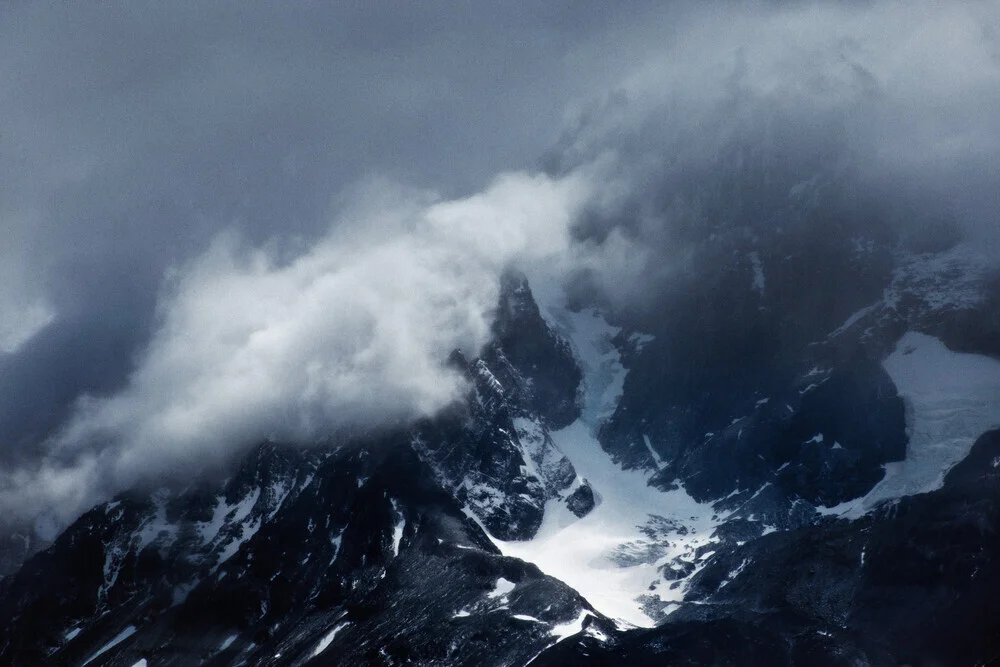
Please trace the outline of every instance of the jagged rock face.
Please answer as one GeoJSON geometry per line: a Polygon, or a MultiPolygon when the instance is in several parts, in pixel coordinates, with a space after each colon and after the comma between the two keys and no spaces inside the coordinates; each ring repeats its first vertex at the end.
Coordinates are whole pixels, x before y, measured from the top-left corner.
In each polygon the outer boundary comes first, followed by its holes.
{"type": "Polygon", "coordinates": [[[879,364],[866,357],[860,358],[824,373],[814,372],[814,381],[797,392],[798,396],[761,402],[750,415],[738,419],[719,432],[706,435],[700,446],[686,453],[677,464],[660,472],[656,478],[661,485],[679,477],[696,498],[720,499],[738,489],[756,490],[768,482],[789,498],[801,499],[818,506],[832,506],[863,495],[885,476],[882,463],[903,460],[906,444],[904,407],[891,380],[879,364]],[[703,474],[709,466],[713,474],[703,474]]]}
{"type": "Polygon", "coordinates": [[[531,538],[541,524],[545,502],[555,497],[568,503],[577,516],[585,515],[593,505],[593,494],[586,485],[570,490],[577,476],[570,461],[555,448],[547,432],[573,422],[581,412],[576,400],[582,376],[567,343],[554,333],[543,319],[523,275],[508,273],[503,277],[498,313],[494,326],[497,339],[485,349],[482,358],[465,365],[473,392],[468,401],[454,411],[416,427],[417,447],[445,485],[455,489],[458,498],[475,512],[494,536],[504,540],[531,538]]]}
{"type": "Polygon", "coordinates": [[[28,526],[19,526],[8,530],[10,531],[0,537],[0,578],[16,573],[22,564],[31,556],[45,548],[50,544],[41,538],[28,526]]]}
{"type": "Polygon", "coordinates": [[[65,643],[65,635],[78,623],[122,613],[144,616],[157,614],[182,602],[188,592],[229,558],[294,495],[316,463],[307,450],[285,449],[264,445],[246,459],[234,477],[222,485],[198,484],[178,493],[165,488],[153,493],[128,492],[84,515],[48,548],[29,561],[16,576],[4,582],[2,612],[7,630],[2,654],[9,661],[29,663],[42,660],[51,650],[65,643]]]}
{"type": "MultiPolygon", "coordinates": [[[[947,473],[939,486],[897,486],[919,447],[958,447],[955,425],[987,423],[992,393],[970,402],[951,385],[925,406],[897,379],[921,369],[914,358],[947,375],[918,331],[940,338],[951,350],[999,357],[996,275],[955,248],[901,248],[888,230],[832,207],[823,237],[792,224],[794,216],[814,216],[830,199],[801,197],[788,204],[789,224],[776,236],[768,223],[732,219],[703,238],[688,230],[699,269],[666,294],[657,317],[626,314],[588,349],[574,334],[598,321],[588,313],[563,312],[561,320],[536,302],[523,275],[504,275],[492,342],[477,359],[451,358],[469,382],[467,399],[409,428],[306,448],[265,443],[251,451],[225,480],[206,475],[161,489],[133,489],[88,512],[0,584],[0,665],[310,665],[337,664],[504,665],[651,664],[702,665],[879,665],[983,664],[1000,654],[1000,541],[1000,431],[990,431],[935,473],[947,473]],[[615,585],[583,595],[555,577],[563,559],[624,587],[641,581],[634,601],[658,625],[640,630],[613,623],[603,606],[615,585]],[[543,570],[515,556],[548,553],[528,548],[541,535],[558,548],[543,570]],[[856,516],[828,508],[859,507],[856,516]]],[[[10,537],[14,560],[38,548],[10,537]]]]}
{"type": "Polygon", "coordinates": [[[865,494],[884,478],[884,465],[903,460],[907,441],[904,405],[880,364],[907,330],[938,336],[953,350],[996,356],[998,285],[995,268],[951,241],[929,253],[912,243],[900,246],[890,218],[839,198],[837,184],[809,181],[810,196],[778,173],[764,191],[784,188],[784,200],[770,202],[766,219],[744,218],[745,210],[714,213],[718,222],[685,230],[689,249],[688,268],[675,274],[654,309],[622,313],[624,326],[651,332],[654,338],[622,359],[630,370],[616,411],[600,430],[604,449],[624,467],[659,468],[653,483],[666,490],[679,483],[699,501],[715,501],[734,495],[727,508],[762,492],[771,500],[755,507],[777,525],[790,526],[804,518],[795,505],[833,506],[865,494]],[[790,513],[774,516],[777,505],[783,505],[790,513]]]}
{"type": "Polygon", "coordinates": [[[1000,357],[1000,271],[983,258],[974,257],[949,249],[937,254],[925,253],[921,254],[907,253],[901,257],[885,299],[884,308],[898,315],[908,328],[924,332],[942,339],[952,350],[1000,357]]]}
{"type": "Polygon", "coordinates": [[[547,428],[555,430],[565,427],[579,417],[580,411],[577,398],[582,376],[568,343],[556,335],[543,319],[524,275],[509,271],[501,277],[501,293],[496,319],[493,326],[494,340],[484,353],[483,359],[491,367],[502,385],[508,389],[512,403],[524,414],[539,416],[547,428]]]}
{"type": "MultiPolygon", "coordinates": [[[[667,290],[655,316],[641,316],[638,323],[656,336],[630,362],[624,393],[615,415],[601,431],[601,441],[626,466],[644,465],[649,456],[642,437],[646,435],[662,458],[675,465],[674,476],[692,485],[691,490],[698,498],[725,495],[734,476],[732,468],[715,472],[718,458],[709,453],[704,461],[700,451],[720,448],[748,454],[736,466],[746,485],[761,484],[769,477],[765,467],[755,470],[750,460],[758,454],[777,466],[790,460],[774,461],[772,453],[757,451],[754,445],[736,441],[752,434],[738,419],[755,418],[765,430],[799,410],[805,388],[825,378],[808,376],[818,366],[827,370],[830,362],[815,345],[855,312],[878,299],[891,274],[892,264],[884,233],[871,229],[867,220],[835,217],[825,226],[812,220],[808,225],[800,221],[802,203],[789,202],[786,225],[764,224],[705,229],[706,236],[694,246],[691,274],[678,276],[675,286],[667,290]],[[726,441],[715,446],[711,441],[720,436],[726,441]]],[[[877,388],[878,379],[873,377],[874,386],[860,388],[859,402],[877,388]]],[[[892,458],[873,452],[874,468],[892,458]]],[[[877,364],[879,359],[871,355],[859,363],[877,364]]],[[[810,204],[809,211],[815,215],[822,205],[810,204]]],[[[758,438],[759,443],[770,442],[769,436],[758,438]]],[[[849,348],[839,354],[854,356],[849,348]]]]}
{"type": "Polygon", "coordinates": [[[795,530],[770,534],[720,554],[696,575],[689,600],[663,627],[641,633],[622,633],[602,643],[589,636],[563,644],[545,655],[538,664],[645,664],[643,660],[665,664],[886,665],[983,664],[1000,653],[1000,544],[996,529],[1000,516],[1000,431],[990,431],[978,440],[968,458],[949,472],[944,487],[932,493],[910,497],[856,522],[829,520],[795,530]]]}
{"type": "Polygon", "coordinates": [[[488,356],[507,384],[500,384],[485,358],[462,363],[471,386],[467,402],[408,431],[336,446],[300,448],[263,444],[244,459],[234,475],[225,481],[200,480],[183,489],[134,490],[88,512],[0,588],[0,664],[131,664],[143,658],[153,664],[365,664],[415,662],[422,664],[522,664],[553,642],[552,630],[584,615],[606,624],[579,594],[529,564],[502,556],[478,524],[502,539],[529,538],[539,527],[546,501],[560,499],[579,517],[594,507],[594,495],[551,441],[547,426],[575,418],[580,373],[567,346],[545,325],[523,279],[505,281],[498,328],[521,329],[537,338],[521,338],[510,355],[495,343],[488,356]]]}
{"type": "Polygon", "coordinates": [[[89,512],[3,586],[3,627],[2,664],[81,664],[124,633],[126,637],[100,654],[92,664],[131,665],[141,659],[162,665],[219,664],[362,664],[416,662],[423,664],[523,664],[551,643],[550,630],[587,612],[600,618],[577,593],[526,563],[502,556],[450,493],[436,485],[435,476],[406,441],[390,439],[362,447],[312,451],[266,445],[245,460],[238,474],[220,486],[202,485],[176,493],[126,494],[89,512]]]}

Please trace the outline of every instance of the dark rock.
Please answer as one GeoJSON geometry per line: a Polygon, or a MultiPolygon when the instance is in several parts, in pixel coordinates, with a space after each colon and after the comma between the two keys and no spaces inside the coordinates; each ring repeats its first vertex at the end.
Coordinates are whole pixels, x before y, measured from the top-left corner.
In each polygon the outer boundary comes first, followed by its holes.
{"type": "Polygon", "coordinates": [[[571,512],[578,517],[582,517],[588,514],[595,506],[595,499],[592,487],[586,481],[566,498],[566,503],[571,512]]]}
{"type": "Polygon", "coordinates": [[[524,275],[511,270],[502,275],[500,299],[493,327],[494,341],[484,352],[483,358],[510,393],[509,399],[524,412],[540,416],[548,428],[556,430],[567,426],[579,417],[578,393],[582,376],[568,343],[553,332],[542,317],[524,275]]]}

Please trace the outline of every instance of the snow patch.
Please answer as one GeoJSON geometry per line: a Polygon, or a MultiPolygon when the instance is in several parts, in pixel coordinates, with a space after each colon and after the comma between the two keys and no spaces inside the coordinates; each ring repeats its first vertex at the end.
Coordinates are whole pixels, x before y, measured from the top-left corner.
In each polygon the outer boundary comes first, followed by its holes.
{"type": "Polygon", "coordinates": [[[144,523],[139,533],[140,540],[137,551],[140,551],[163,536],[168,539],[176,534],[177,527],[167,521],[166,516],[166,505],[169,498],[168,492],[164,490],[158,490],[152,494],[155,510],[154,515],[144,523]]]}
{"type": "Polygon", "coordinates": [[[641,352],[643,348],[655,339],[654,335],[635,332],[628,337],[628,341],[632,346],[636,353],[641,352]]]}
{"type": "Polygon", "coordinates": [[[519,620],[527,621],[542,624],[544,624],[544,622],[532,616],[523,614],[513,614],[512,618],[519,620]]]}
{"type": "Polygon", "coordinates": [[[126,551],[115,544],[109,544],[105,546],[106,551],[103,569],[103,581],[101,586],[98,591],[98,600],[107,602],[107,594],[115,585],[126,551]]]}
{"type": "Polygon", "coordinates": [[[398,507],[398,504],[394,498],[391,502],[392,502],[393,511],[398,517],[395,525],[393,529],[393,544],[392,548],[394,557],[398,555],[401,542],[403,536],[406,523],[404,516],[398,507]]]}
{"type": "Polygon", "coordinates": [[[570,512],[564,503],[555,498],[546,503],[542,525],[530,541],[508,542],[492,539],[503,554],[533,563],[581,593],[600,613],[635,626],[652,627],[655,621],[644,611],[651,597],[667,602],[683,600],[685,587],[656,586],[656,594],[649,587],[663,580],[658,569],[679,558],[694,564],[696,549],[711,542],[713,528],[729,515],[716,513],[709,504],[698,504],[681,487],[665,493],[648,486],[649,470],[624,470],[612,461],[595,437],[600,422],[614,411],[620,396],[626,372],[611,339],[619,332],[593,311],[574,313],[549,309],[553,327],[568,338],[583,371],[584,398],[581,418],[566,428],[550,434],[555,447],[568,458],[581,478],[588,480],[598,499],[596,507],[581,519],[570,512]]]}
{"type": "Polygon", "coordinates": [[[565,624],[554,626],[550,632],[550,636],[555,637],[557,643],[582,632],[585,619],[592,614],[587,610],[583,610],[577,618],[565,624]]]}
{"type": "Polygon", "coordinates": [[[225,523],[226,518],[231,509],[220,496],[217,500],[213,510],[213,516],[211,520],[197,523],[196,527],[201,537],[203,545],[207,545],[212,543],[225,523]]]}
{"type": "Polygon", "coordinates": [[[245,525],[241,526],[239,535],[230,540],[219,554],[219,559],[213,571],[236,554],[243,543],[247,541],[256,534],[260,527],[260,521],[256,521],[245,525]]]}
{"type": "Polygon", "coordinates": [[[735,568],[734,570],[730,571],[726,578],[719,584],[719,589],[723,588],[737,578],[743,571],[749,563],[751,559],[744,558],[740,565],[735,568]]]}
{"type": "Polygon", "coordinates": [[[217,650],[218,652],[222,652],[229,648],[235,641],[238,637],[238,634],[232,634],[223,641],[219,646],[217,650]]]}
{"type": "Polygon", "coordinates": [[[196,580],[194,581],[177,585],[172,592],[172,602],[171,606],[178,606],[184,603],[190,593],[197,585],[200,581],[196,580]]]}
{"type": "Polygon", "coordinates": [[[134,634],[135,634],[136,630],[135,626],[128,626],[101,648],[82,663],[81,667],[88,664],[101,655],[110,650],[134,634]]]}
{"type": "Polygon", "coordinates": [[[860,517],[882,503],[905,496],[929,492],[940,488],[947,472],[968,455],[975,440],[984,433],[1000,425],[1000,362],[985,356],[950,351],[940,340],[924,334],[909,332],[900,339],[894,351],[882,364],[906,403],[908,443],[904,461],[885,464],[886,475],[866,496],[829,508],[819,508],[821,513],[853,518],[860,517]]]}
{"type": "Polygon", "coordinates": [[[620,354],[611,340],[620,333],[620,328],[608,324],[596,310],[590,309],[574,312],[559,308],[548,308],[545,313],[551,327],[569,341],[584,374],[584,399],[581,419],[589,424],[596,424],[612,414],[622,394],[626,370],[621,363],[620,354]]]}
{"type": "MultiPolygon", "coordinates": [[[[257,487],[235,504],[229,505],[222,496],[218,498],[214,507],[212,519],[206,522],[197,523],[196,527],[201,537],[202,543],[217,551],[217,560],[212,570],[213,573],[225,562],[238,552],[241,545],[252,537],[259,529],[261,525],[260,517],[247,521],[261,497],[261,489],[257,487]]],[[[272,496],[278,499],[276,507],[280,508],[288,492],[280,482],[271,488],[272,496]]]]}
{"type": "Polygon", "coordinates": [[[828,339],[835,338],[851,328],[859,321],[878,307],[881,303],[872,304],[859,310],[850,316],[843,324],[828,335],[828,339]]]}
{"type": "Polygon", "coordinates": [[[333,548],[333,552],[328,565],[332,565],[335,561],[339,553],[342,543],[342,539],[343,531],[337,534],[330,537],[330,543],[333,548]]]}
{"type": "Polygon", "coordinates": [[[501,578],[497,580],[494,590],[488,593],[488,597],[492,599],[501,598],[506,596],[513,591],[516,585],[515,583],[501,577],[501,578]]]}
{"type": "Polygon", "coordinates": [[[655,464],[658,469],[662,469],[665,465],[662,459],[652,446],[651,442],[648,435],[643,434],[643,441],[655,464]]]}
{"type": "Polygon", "coordinates": [[[274,500],[274,504],[268,516],[268,520],[273,519],[285,502],[293,489],[294,485],[282,480],[274,483],[270,488],[271,496],[274,500]]]}
{"type": "Polygon", "coordinates": [[[347,627],[351,623],[345,622],[334,627],[322,638],[313,651],[310,657],[316,657],[326,650],[334,640],[337,634],[347,627]]]}

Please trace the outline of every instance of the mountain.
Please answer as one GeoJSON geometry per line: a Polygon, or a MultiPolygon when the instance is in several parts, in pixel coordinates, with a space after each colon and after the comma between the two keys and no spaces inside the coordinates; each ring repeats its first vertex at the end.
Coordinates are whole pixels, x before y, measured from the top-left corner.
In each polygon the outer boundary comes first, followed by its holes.
{"type": "Polygon", "coordinates": [[[572,306],[513,270],[503,276],[492,341],[474,360],[455,352],[449,362],[467,377],[468,395],[441,413],[411,426],[303,447],[265,441],[224,475],[203,473],[125,492],[85,513],[51,542],[32,547],[33,536],[6,535],[10,574],[0,582],[0,665],[614,665],[1000,665],[1000,285],[991,262],[952,238],[921,245],[866,217],[829,214],[821,226],[793,224],[804,208],[817,206],[807,184],[787,196],[788,225],[717,215],[720,223],[688,239],[688,263],[658,288],[655,304],[615,310],[593,301],[572,306]]]}

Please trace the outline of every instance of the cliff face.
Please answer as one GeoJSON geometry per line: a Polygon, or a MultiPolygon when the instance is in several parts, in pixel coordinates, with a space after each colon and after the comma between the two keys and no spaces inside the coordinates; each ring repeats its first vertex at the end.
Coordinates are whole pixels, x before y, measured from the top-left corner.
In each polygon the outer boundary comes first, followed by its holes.
{"type": "Polygon", "coordinates": [[[152,490],[134,489],[92,509],[36,554],[0,583],[0,665],[438,664],[442,665],[603,664],[970,664],[987,662],[999,652],[1000,545],[997,541],[1000,401],[996,280],[975,253],[961,245],[918,255],[888,237],[858,237],[859,229],[837,228],[820,248],[735,227],[700,240],[698,275],[664,292],[661,313],[608,313],[537,302],[524,275],[504,276],[492,341],[476,359],[452,356],[467,379],[467,396],[444,412],[405,429],[311,447],[263,443],[223,479],[204,477],[152,490]]]}

